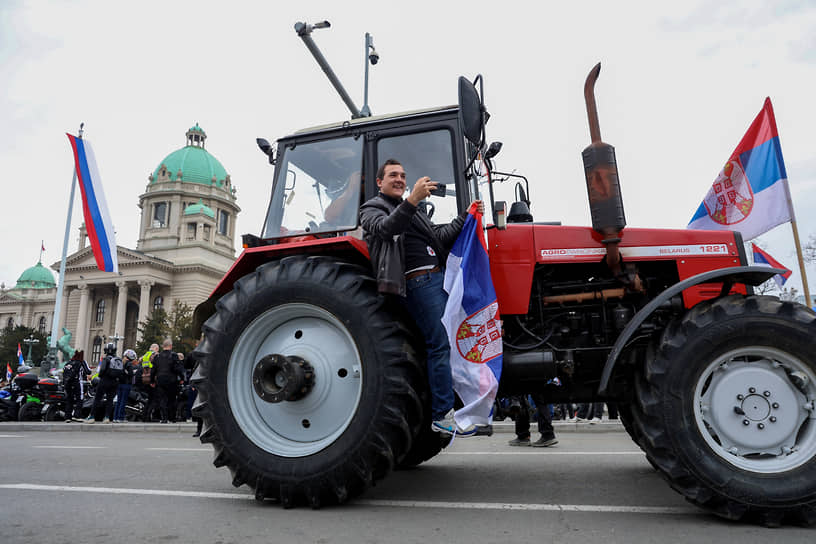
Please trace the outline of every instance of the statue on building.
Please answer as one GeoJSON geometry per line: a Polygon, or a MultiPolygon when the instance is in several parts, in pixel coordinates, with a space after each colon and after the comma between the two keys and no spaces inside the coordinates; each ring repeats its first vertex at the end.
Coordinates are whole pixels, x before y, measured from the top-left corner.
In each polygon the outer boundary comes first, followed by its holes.
{"type": "Polygon", "coordinates": [[[72,334],[67,328],[63,327],[62,330],[64,334],[57,342],[57,346],[60,351],[63,355],[63,360],[67,360],[71,358],[74,354],[76,350],[70,346],[70,342],[72,338],[72,334]]]}

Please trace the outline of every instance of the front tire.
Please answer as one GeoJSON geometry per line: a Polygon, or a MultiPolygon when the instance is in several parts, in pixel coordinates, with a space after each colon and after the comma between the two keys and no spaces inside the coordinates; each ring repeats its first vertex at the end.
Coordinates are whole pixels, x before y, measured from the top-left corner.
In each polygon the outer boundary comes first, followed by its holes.
{"type": "Polygon", "coordinates": [[[18,418],[20,422],[37,421],[42,421],[42,412],[43,406],[41,403],[34,401],[28,401],[19,409],[18,418]]]}
{"type": "Polygon", "coordinates": [[[805,307],[766,296],[730,296],[696,306],[684,318],[671,324],[664,332],[655,356],[647,360],[643,374],[638,376],[632,422],[650,461],[675,488],[693,503],[729,519],[745,519],[773,527],[787,522],[806,525],[816,523],[816,359],[813,348],[816,331],[816,316],[805,307]]]}
{"type": "Polygon", "coordinates": [[[204,337],[195,354],[200,366],[192,379],[199,392],[193,412],[204,420],[201,441],[214,444],[216,466],[228,466],[235,486],[246,484],[253,488],[257,499],[276,498],[287,508],[306,501],[314,507],[333,502],[343,502],[359,493],[389,472],[410,448],[424,412],[417,390],[423,374],[413,347],[414,340],[389,307],[389,302],[377,294],[376,284],[363,268],[325,257],[288,257],[262,266],[236,282],[233,290],[218,301],[215,314],[203,325],[204,337]]]}

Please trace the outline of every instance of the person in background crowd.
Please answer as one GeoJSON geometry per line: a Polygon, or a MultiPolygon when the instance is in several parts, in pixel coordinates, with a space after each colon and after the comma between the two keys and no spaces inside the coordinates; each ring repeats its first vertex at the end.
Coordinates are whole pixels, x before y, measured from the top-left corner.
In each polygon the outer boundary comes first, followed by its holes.
{"type": "Polygon", "coordinates": [[[155,384],[156,388],[156,394],[159,400],[159,406],[162,424],[168,423],[169,407],[170,403],[174,400],[178,386],[179,380],[183,380],[183,368],[177,355],[171,351],[173,346],[171,339],[165,339],[162,345],[162,350],[152,359],[151,384],[155,384]]]}
{"type": "Polygon", "coordinates": [[[117,388],[117,403],[115,408],[113,422],[126,422],[126,407],[130,392],[135,380],[136,373],[137,357],[135,351],[131,349],[127,349],[123,354],[124,362],[124,374],[117,388]]]}
{"type": "Polygon", "coordinates": [[[66,397],[65,422],[81,422],[82,402],[82,395],[81,382],[89,375],[91,371],[84,359],[84,352],[78,349],[64,366],[62,376],[66,397]]]}
{"type": "Polygon", "coordinates": [[[607,405],[608,415],[609,420],[617,420],[619,416],[618,415],[618,410],[616,402],[607,402],[606,405],[607,405]]]}
{"type": "Polygon", "coordinates": [[[584,403],[580,404],[576,415],[578,422],[585,420],[590,423],[594,423],[602,421],[603,411],[603,402],[596,402],[594,403],[584,403]]]}
{"type": "Polygon", "coordinates": [[[97,386],[93,406],[91,412],[91,418],[87,423],[94,423],[98,406],[102,406],[103,398],[105,403],[105,410],[102,422],[110,423],[113,419],[113,400],[120,382],[124,375],[124,364],[121,358],[116,356],[116,346],[112,343],[108,343],[104,349],[105,356],[98,366],[99,383],[97,386]]]}
{"type": "MultiPolygon", "coordinates": [[[[197,397],[197,389],[192,383],[191,379],[198,365],[198,361],[195,358],[192,350],[185,359],[185,366],[186,374],[185,381],[191,385],[187,400],[187,416],[197,423],[197,427],[196,432],[191,436],[195,437],[199,437],[202,431],[203,421],[200,417],[194,416],[192,413],[192,407],[197,397]]],[[[199,346],[197,342],[196,347],[199,346]]]]}
{"type": "Polygon", "coordinates": [[[153,343],[148,351],[141,357],[141,370],[140,377],[141,381],[137,380],[137,384],[147,396],[147,401],[145,411],[143,418],[143,422],[150,422],[152,414],[158,401],[155,390],[155,384],[152,383],[152,361],[159,351],[159,344],[153,343]]]}
{"type": "Polygon", "coordinates": [[[515,426],[516,438],[507,443],[512,446],[521,446],[548,447],[558,443],[553,429],[552,422],[551,406],[543,398],[536,394],[532,394],[531,398],[537,409],[537,416],[538,430],[541,435],[539,439],[531,444],[530,437],[530,408],[526,397],[520,399],[520,407],[515,419],[515,426]]]}

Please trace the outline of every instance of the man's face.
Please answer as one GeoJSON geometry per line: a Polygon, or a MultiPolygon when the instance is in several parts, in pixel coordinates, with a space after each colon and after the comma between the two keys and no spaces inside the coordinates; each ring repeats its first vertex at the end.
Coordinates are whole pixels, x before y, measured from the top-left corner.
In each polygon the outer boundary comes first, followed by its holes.
{"type": "Polygon", "coordinates": [[[406,175],[402,165],[388,165],[385,167],[383,179],[377,179],[377,184],[383,194],[393,198],[401,198],[406,189],[406,175]]]}

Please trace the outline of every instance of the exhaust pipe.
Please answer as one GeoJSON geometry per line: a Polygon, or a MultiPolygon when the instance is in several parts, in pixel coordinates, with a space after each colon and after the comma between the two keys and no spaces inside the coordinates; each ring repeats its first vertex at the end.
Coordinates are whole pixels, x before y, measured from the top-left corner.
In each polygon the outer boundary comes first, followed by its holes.
{"type": "Polygon", "coordinates": [[[602,235],[607,252],[607,264],[617,277],[625,276],[621,269],[621,259],[618,245],[621,240],[620,234],[626,224],[620,188],[614,147],[601,140],[597,109],[594,93],[594,87],[600,72],[601,65],[599,62],[590,72],[586,80],[584,89],[591,139],[592,143],[582,152],[593,229],[602,235]]]}

